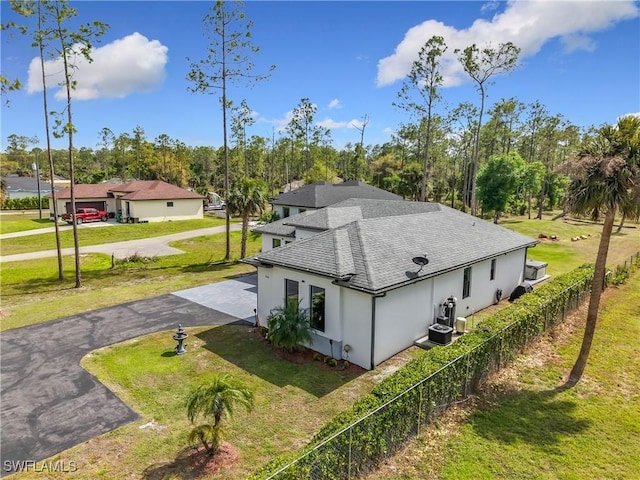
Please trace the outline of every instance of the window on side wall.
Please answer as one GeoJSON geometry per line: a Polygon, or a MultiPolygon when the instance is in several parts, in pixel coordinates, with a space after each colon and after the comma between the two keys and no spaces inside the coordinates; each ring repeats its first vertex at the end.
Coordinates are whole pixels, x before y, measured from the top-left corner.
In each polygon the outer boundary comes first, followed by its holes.
{"type": "Polygon", "coordinates": [[[285,279],[285,296],[286,304],[289,305],[291,304],[298,305],[299,299],[299,286],[298,282],[290,279],[285,279]]]}
{"type": "Polygon", "coordinates": [[[324,332],[325,330],[325,289],[323,288],[311,285],[310,288],[311,307],[310,318],[311,327],[316,330],[324,332]]]}
{"type": "Polygon", "coordinates": [[[290,216],[290,208],[288,207],[283,207],[283,218],[290,216]]]}
{"type": "Polygon", "coordinates": [[[462,298],[466,298],[470,296],[471,284],[471,276],[472,268],[468,267],[464,269],[463,278],[463,291],[462,298]]]}
{"type": "Polygon", "coordinates": [[[281,240],[276,238],[273,238],[272,241],[272,248],[276,248],[280,246],[281,246],[281,240]]]}
{"type": "Polygon", "coordinates": [[[491,261],[490,280],[495,280],[496,266],[496,259],[492,259],[491,261]]]}
{"type": "Polygon", "coordinates": [[[167,207],[172,207],[174,206],[174,202],[170,201],[169,201],[166,203],[167,207]]]}

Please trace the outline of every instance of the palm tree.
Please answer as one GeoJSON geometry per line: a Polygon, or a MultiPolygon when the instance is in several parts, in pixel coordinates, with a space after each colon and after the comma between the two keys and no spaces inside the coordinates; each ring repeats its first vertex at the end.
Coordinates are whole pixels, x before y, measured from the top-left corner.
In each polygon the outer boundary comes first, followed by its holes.
{"type": "Polygon", "coordinates": [[[593,219],[597,219],[604,213],[604,222],[597,255],[584,335],[581,350],[567,382],[567,386],[574,386],[581,378],[587,362],[597,323],[600,297],[604,287],[607,255],[616,212],[620,212],[628,218],[637,218],[640,213],[640,196],[638,186],[640,182],[640,118],[627,116],[620,119],[615,127],[606,125],[600,129],[595,137],[585,145],[579,159],[574,165],[576,174],[570,186],[568,196],[568,207],[572,212],[580,214],[590,214],[593,219]]]}
{"type": "Polygon", "coordinates": [[[200,417],[210,418],[210,422],[194,427],[189,436],[189,441],[199,440],[210,455],[215,454],[219,447],[222,437],[222,421],[225,416],[232,416],[236,405],[240,405],[251,411],[253,407],[254,397],[253,391],[236,379],[231,374],[225,373],[215,377],[211,383],[199,386],[192,391],[186,399],[187,415],[192,424],[200,417]]]}
{"type": "Polygon", "coordinates": [[[231,213],[239,214],[242,218],[241,258],[246,257],[246,248],[249,217],[258,213],[262,213],[266,204],[268,203],[268,186],[264,181],[260,180],[245,178],[241,178],[229,191],[228,198],[226,199],[227,207],[231,213]]]}
{"type": "Polygon", "coordinates": [[[268,330],[267,339],[272,342],[274,346],[282,348],[289,352],[297,351],[303,343],[310,343],[312,340],[312,329],[310,322],[308,310],[302,309],[297,301],[289,300],[285,307],[277,307],[272,310],[267,318],[267,326],[268,330]]]}

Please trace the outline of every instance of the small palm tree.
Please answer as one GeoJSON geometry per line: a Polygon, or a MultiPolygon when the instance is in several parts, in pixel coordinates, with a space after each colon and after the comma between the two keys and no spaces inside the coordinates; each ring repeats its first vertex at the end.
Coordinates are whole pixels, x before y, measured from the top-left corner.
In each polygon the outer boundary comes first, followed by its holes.
{"type": "Polygon", "coordinates": [[[312,329],[310,324],[308,311],[300,308],[298,303],[290,300],[284,308],[278,307],[272,310],[267,318],[267,324],[268,330],[267,339],[271,341],[275,346],[281,347],[290,352],[296,351],[303,343],[312,341],[312,329]]]}
{"type": "Polygon", "coordinates": [[[241,258],[246,257],[246,248],[249,217],[258,213],[262,213],[268,201],[268,186],[264,181],[255,179],[243,178],[240,181],[233,185],[228,194],[227,203],[227,207],[231,213],[239,214],[242,218],[241,258]]]}
{"type": "Polygon", "coordinates": [[[189,436],[189,442],[200,441],[210,455],[215,454],[219,447],[222,439],[222,421],[226,415],[232,417],[236,405],[240,405],[251,411],[253,407],[254,397],[253,391],[226,372],[215,377],[211,383],[199,386],[192,391],[186,399],[187,415],[191,423],[195,424],[199,417],[209,418],[209,422],[194,427],[189,436]]]}
{"type": "Polygon", "coordinates": [[[628,218],[637,218],[640,212],[640,138],[640,118],[629,116],[620,119],[616,127],[608,126],[601,128],[596,136],[584,148],[578,161],[575,165],[574,179],[569,187],[568,202],[569,209],[575,213],[589,214],[596,220],[604,213],[604,222],[597,255],[584,335],[580,353],[567,382],[568,387],[575,385],[581,378],[587,362],[597,323],[600,297],[604,287],[607,256],[616,212],[620,212],[628,218]]]}

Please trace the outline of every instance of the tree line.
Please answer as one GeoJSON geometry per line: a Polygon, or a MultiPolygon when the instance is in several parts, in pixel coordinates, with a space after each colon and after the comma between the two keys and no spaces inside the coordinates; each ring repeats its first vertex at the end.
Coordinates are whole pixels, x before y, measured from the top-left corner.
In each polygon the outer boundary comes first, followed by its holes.
{"type": "MultiPolygon", "coordinates": [[[[334,147],[329,131],[314,124],[314,107],[309,99],[302,99],[296,110],[304,110],[303,121],[294,115],[284,136],[268,138],[251,134],[249,124],[232,114],[231,142],[228,148],[229,179],[232,184],[244,177],[263,180],[273,195],[293,180],[316,181],[361,180],[414,200],[423,199],[446,203],[459,207],[470,206],[476,108],[468,103],[460,104],[445,115],[434,115],[428,127],[425,119],[402,124],[392,135],[392,140],[381,145],[348,144],[341,148],[334,147]],[[424,157],[428,159],[428,175],[424,184],[424,157]],[[428,150],[425,138],[427,127],[430,132],[428,150]]],[[[574,156],[581,144],[593,135],[593,130],[584,131],[567,121],[559,114],[552,114],[539,102],[527,105],[514,98],[496,101],[488,110],[488,119],[481,129],[479,147],[478,198],[485,211],[499,210],[522,214],[532,205],[551,209],[559,206],[570,178],[558,168],[574,156]],[[515,159],[518,167],[508,170],[515,174],[512,179],[496,179],[496,157],[515,159]],[[496,189],[509,200],[504,204],[495,202],[489,195],[496,189]]],[[[115,133],[107,127],[96,133],[96,147],[74,149],[75,183],[98,183],[113,179],[161,180],[202,193],[224,190],[224,146],[190,146],[164,133],[150,140],[140,125],[131,132],[115,133]]],[[[36,139],[11,133],[7,138],[7,149],[2,155],[2,174],[33,175],[32,163],[45,156],[36,139]]],[[[66,179],[69,175],[68,151],[52,150],[54,172],[66,179]]],[[[41,175],[48,178],[51,169],[46,163],[40,166],[41,175]]]]}

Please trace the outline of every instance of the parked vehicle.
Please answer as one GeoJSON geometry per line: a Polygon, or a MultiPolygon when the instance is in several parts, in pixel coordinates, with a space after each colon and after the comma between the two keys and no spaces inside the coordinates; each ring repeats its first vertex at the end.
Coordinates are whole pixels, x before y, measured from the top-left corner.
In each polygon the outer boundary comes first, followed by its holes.
{"type": "Polygon", "coordinates": [[[104,221],[108,221],[108,212],[100,210],[93,208],[78,208],[75,214],[71,214],[69,213],[63,214],[61,218],[69,224],[71,224],[75,221],[77,225],[81,224],[85,222],[104,221]]]}

